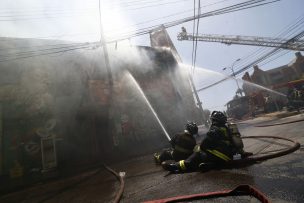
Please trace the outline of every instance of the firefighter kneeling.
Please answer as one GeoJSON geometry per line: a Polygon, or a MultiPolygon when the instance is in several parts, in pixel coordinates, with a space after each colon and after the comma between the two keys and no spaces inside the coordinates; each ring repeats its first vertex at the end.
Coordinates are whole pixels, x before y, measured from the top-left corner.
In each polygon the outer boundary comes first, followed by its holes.
{"type": "Polygon", "coordinates": [[[192,122],[188,122],[186,125],[186,130],[185,128],[184,132],[178,134],[173,137],[170,142],[172,149],[166,149],[161,153],[155,153],[154,155],[155,163],[160,164],[164,161],[169,160],[173,160],[177,161],[185,159],[189,157],[193,152],[193,150],[196,144],[196,139],[195,141],[194,135],[198,133],[198,128],[196,124],[192,122]]]}
{"type": "Polygon", "coordinates": [[[234,155],[239,155],[241,159],[251,155],[253,153],[244,152],[243,147],[243,143],[240,137],[240,134],[235,124],[227,123],[227,118],[222,112],[218,111],[214,111],[211,115],[211,119],[212,123],[210,128],[207,133],[206,137],[202,142],[200,146],[191,156],[184,160],[180,160],[179,162],[163,162],[162,165],[164,169],[169,171],[176,172],[191,171],[195,171],[198,169],[205,171],[215,167],[220,166],[232,160],[234,155]]]}

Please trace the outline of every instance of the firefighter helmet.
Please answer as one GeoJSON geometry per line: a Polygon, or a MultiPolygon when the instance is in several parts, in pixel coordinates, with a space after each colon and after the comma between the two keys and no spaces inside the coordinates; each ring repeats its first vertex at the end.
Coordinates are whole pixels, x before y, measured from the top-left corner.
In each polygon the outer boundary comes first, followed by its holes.
{"type": "Polygon", "coordinates": [[[223,113],[220,111],[213,111],[210,118],[212,122],[216,122],[221,124],[225,124],[227,121],[227,116],[223,113]]]}
{"type": "Polygon", "coordinates": [[[188,122],[186,125],[186,130],[193,135],[198,133],[198,128],[196,123],[192,122],[188,122]]]}

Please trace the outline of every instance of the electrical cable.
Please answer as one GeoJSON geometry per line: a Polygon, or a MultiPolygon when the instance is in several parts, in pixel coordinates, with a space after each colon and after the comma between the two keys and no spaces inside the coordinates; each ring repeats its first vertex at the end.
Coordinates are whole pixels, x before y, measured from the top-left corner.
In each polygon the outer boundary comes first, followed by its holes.
{"type": "MultiPolygon", "coordinates": [[[[259,58],[255,61],[249,64],[237,71],[235,71],[236,76],[238,74],[239,74],[248,69],[252,66],[259,63],[263,61],[267,58],[268,58],[279,51],[283,49],[279,47],[277,48],[276,48],[267,53],[261,57],[259,58]]],[[[285,42],[284,44],[288,44],[288,43],[296,41],[304,36],[304,31],[301,32],[285,42]]]]}
{"type": "MultiPolygon", "coordinates": [[[[21,21],[36,20],[51,19],[60,20],[62,19],[58,17],[74,17],[75,15],[79,16],[79,13],[76,13],[68,15],[70,13],[62,12],[59,12],[55,13],[41,13],[39,17],[39,14],[38,17],[35,17],[35,15],[16,15],[0,16],[0,22],[17,21],[21,21]],[[60,14],[66,14],[64,15],[58,15],[60,14]],[[25,18],[22,18],[22,16],[25,16],[25,18]],[[51,14],[54,15],[56,16],[51,16],[51,14]]],[[[128,8],[131,5],[123,6],[124,9],[123,10],[129,11],[147,8],[155,7],[165,5],[180,3],[187,1],[185,0],[177,0],[179,1],[175,1],[157,4],[142,6],[138,7],[134,7],[128,8]]],[[[83,17],[84,16],[86,15],[89,16],[93,16],[95,15],[91,13],[93,12],[81,12],[83,17]]],[[[109,10],[115,10],[112,8],[106,8],[109,10]]],[[[120,8],[120,9],[122,8],[118,7],[116,8],[120,8]]],[[[96,12],[95,16],[97,14],[96,12]]]]}
{"type": "Polygon", "coordinates": [[[136,10],[145,8],[149,8],[159,6],[173,4],[185,2],[185,0],[178,0],[180,1],[167,2],[165,3],[152,5],[140,7],[128,9],[126,9],[130,11],[131,10],[136,10]]]}
{"type": "MultiPolygon", "coordinates": [[[[143,31],[139,32],[132,36],[128,36],[128,38],[133,37],[139,35],[137,36],[144,34],[148,34],[146,30],[145,32],[144,28],[143,31]]],[[[109,41],[109,43],[114,42],[121,40],[123,39],[115,39],[111,41],[109,41]]],[[[147,31],[150,32],[150,30],[147,31]]],[[[250,0],[249,2],[251,2],[250,0]]]]}
{"type": "MultiPolygon", "coordinates": [[[[145,34],[147,34],[151,31],[149,30],[147,30],[147,31],[143,29],[143,31],[138,32],[130,36],[127,36],[127,40],[128,38],[137,36],[145,34]]],[[[0,60],[0,62],[11,60],[25,58],[32,57],[32,56],[29,56],[25,57],[17,57],[12,59],[8,59],[0,60]]],[[[126,38],[122,38],[118,39],[114,39],[113,41],[113,39],[108,42],[109,43],[119,41],[125,39],[126,39],[126,38]]],[[[58,51],[52,53],[55,53],[65,52],[69,50],[62,50],[64,51],[58,51]]],[[[250,1],[248,1],[248,3],[252,2],[254,3],[257,1],[252,0],[250,1]]],[[[38,54],[34,54],[33,56],[38,56],[40,55],[38,54]]],[[[260,0],[257,2],[266,1],[264,0],[260,0]]],[[[75,49],[68,49],[70,50],[74,50],[78,48],[73,48],[75,49]]],[[[245,3],[241,3],[242,5],[245,3]]],[[[254,6],[258,6],[260,5],[256,5],[254,6]]],[[[173,26],[172,24],[169,26],[173,26]]],[[[42,54],[42,55],[46,55],[44,54],[46,53],[42,54]]],[[[51,53],[47,53],[47,54],[51,54],[51,53]]],[[[249,7],[244,8],[246,9],[249,7]]],[[[187,22],[189,19],[188,17],[187,22]]],[[[219,9],[222,10],[224,9],[219,9]]],[[[89,47],[84,47],[87,48],[89,47]]],[[[247,3],[246,5],[248,5],[247,3]]],[[[229,7],[231,7],[230,5],[229,7]]],[[[230,10],[229,12],[231,12],[230,10]]],[[[213,14],[214,16],[214,13],[213,14]]],[[[176,25],[176,22],[175,23],[176,25]]]]}
{"type": "MultiPolygon", "coordinates": [[[[259,63],[265,60],[271,56],[272,56],[277,53],[281,50],[283,49],[279,47],[272,50],[261,57],[242,68],[237,71],[235,71],[235,75],[239,74],[246,70],[250,68],[254,65],[259,63]]],[[[225,81],[231,77],[233,76],[231,75],[227,77],[209,85],[205,87],[198,89],[197,92],[202,91],[209,88],[221,83],[225,81]]],[[[304,35],[304,31],[302,31],[302,32],[298,34],[292,38],[288,40],[283,44],[286,44],[295,41],[303,37],[304,35]]]]}
{"type": "MultiPolygon", "coordinates": [[[[21,13],[34,12],[40,12],[44,13],[46,10],[45,7],[34,7],[36,8],[26,10],[23,8],[15,8],[14,10],[0,9],[0,13],[18,13],[23,12],[21,13]]],[[[123,2],[117,2],[119,1],[111,2],[110,6],[117,5],[123,5],[125,6],[129,4],[135,5],[138,4],[145,4],[149,3],[162,2],[162,0],[151,0],[141,1],[143,0],[128,1],[124,0],[123,2]]],[[[69,10],[65,9],[62,9],[62,7],[53,7],[47,6],[48,10],[47,11],[70,11],[70,8],[69,10]]],[[[89,7],[89,9],[95,10],[96,6],[96,4],[91,4],[89,5],[93,7],[89,7]]],[[[79,10],[84,10],[82,9],[76,9],[79,10]]]]}
{"type": "MultiPolygon", "coordinates": [[[[194,60],[194,56],[195,42],[195,38],[193,38],[192,41],[192,52],[191,57],[192,55],[191,71],[189,72],[193,73],[194,60]]],[[[193,9],[193,19],[194,17],[193,22],[193,33],[195,32],[196,18],[195,20],[196,12],[196,0],[193,0],[194,4],[193,9]]]]}
{"type": "MultiPolygon", "coordinates": [[[[197,17],[208,17],[212,15],[217,15],[222,13],[215,13],[221,11],[224,9],[230,8],[230,9],[234,7],[234,6],[238,6],[241,4],[237,4],[230,6],[220,9],[215,10],[201,15],[197,17]]],[[[184,21],[183,19],[180,20],[167,23],[165,23],[167,26],[167,28],[170,27],[180,24],[184,22],[193,20],[193,18],[188,19],[186,18],[188,20],[184,21]]],[[[152,26],[140,29],[141,30],[148,29],[148,33],[151,29],[153,29],[160,26],[161,25],[156,25],[152,26]]],[[[246,3],[246,5],[244,6],[254,4],[256,3],[256,0],[252,0],[247,2],[241,3],[242,4],[246,3]]],[[[220,2],[215,2],[214,4],[219,3],[224,1],[218,1],[220,2]]],[[[265,1],[267,0],[260,0],[257,2],[265,1]]],[[[209,4],[205,6],[212,5],[212,4],[209,4]]],[[[230,12],[233,11],[232,9],[230,12]]],[[[258,6],[260,5],[255,5],[258,6]]],[[[245,9],[247,9],[246,7],[245,9]]],[[[146,32],[145,34],[147,34],[146,32]]]]}
{"type": "MultiPolygon", "coordinates": [[[[149,1],[141,1],[125,2],[113,2],[115,6],[115,3],[117,3],[117,5],[122,6],[130,6],[135,5],[135,6],[139,5],[143,5],[152,4],[160,2],[165,2],[162,0],[153,0],[149,1]]],[[[173,1],[176,2],[180,2],[184,1],[185,2],[190,0],[179,0],[177,1],[173,1]]],[[[170,3],[169,1],[168,3],[170,3]]]]}
{"type": "Polygon", "coordinates": [[[31,51],[17,52],[14,54],[6,55],[2,55],[0,54],[1,57],[10,57],[11,55],[16,56],[22,56],[22,55],[34,53],[38,51],[39,52],[41,52],[53,50],[60,49],[73,48],[73,47],[75,48],[83,45],[87,45],[89,43],[74,43],[72,44],[67,44],[70,46],[62,46],[56,47],[45,49],[40,49],[31,51]]]}
{"type": "MultiPolygon", "coordinates": [[[[247,9],[256,7],[260,6],[265,5],[279,1],[281,0],[276,0],[265,2],[267,3],[261,3],[266,1],[268,0],[250,0],[245,2],[236,4],[212,11],[205,13],[204,13],[199,16],[194,17],[196,18],[200,18],[218,15],[224,14],[247,9]]],[[[191,21],[195,18],[192,17],[187,17],[189,18],[186,18],[166,23],[166,28],[167,28],[178,25],[179,24],[191,21]]]]}
{"type": "MultiPolygon", "coordinates": [[[[197,18],[207,17],[211,16],[224,14],[233,12],[243,10],[260,6],[276,2],[281,0],[269,1],[271,2],[261,3],[266,1],[268,0],[251,0],[246,2],[240,3],[220,9],[205,13],[195,17],[190,17],[178,20],[173,21],[163,24],[165,28],[167,28],[181,24],[185,22],[187,22],[197,18]]],[[[113,38],[107,41],[107,43],[115,43],[115,42],[124,40],[146,34],[149,34],[152,30],[156,28],[161,25],[154,25],[156,26],[151,26],[147,28],[144,28],[140,29],[136,32],[130,33],[118,38],[113,38]]],[[[78,49],[88,48],[91,46],[86,46],[82,47],[53,52],[49,53],[44,53],[40,55],[46,55],[54,53],[58,53],[75,50],[78,49]]],[[[32,56],[16,57],[11,59],[7,59],[1,60],[0,61],[1,62],[26,58],[32,57],[39,56],[39,54],[33,54],[32,56]]]]}
{"type": "MultiPolygon", "coordinates": [[[[42,8],[34,9],[26,10],[23,8],[11,10],[0,10],[0,18],[3,17],[9,17],[30,16],[35,15],[32,13],[37,13],[41,15],[59,14],[62,13],[71,13],[87,11],[95,11],[95,4],[94,6],[80,9],[72,9],[74,10],[68,9],[63,9],[60,7],[46,7],[49,9],[42,8]],[[5,15],[6,16],[1,16],[1,15],[5,15]],[[16,14],[14,15],[11,14],[16,14]]],[[[147,5],[147,3],[152,3],[163,2],[162,0],[158,0],[146,1],[136,0],[138,1],[133,1],[115,2],[111,2],[112,6],[116,4],[124,8],[139,4],[143,4],[147,5]]],[[[216,2],[201,6],[204,7],[210,6],[222,3],[228,1],[232,1],[230,0],[223,0],[216,2]]],[[[184,1],[184,2],[188,0],[180,0],[180,2],[184,1]]],[[[109,8],[107,7],[107,9],[111,9],[109,8]]]]}
{"type": "MultiPolygon", "coordinates": [[[[174,13],[170,15],[164,16],[157,18],[145,21],[144,21],[134,24],[120,28],[120,30],[124,28],[136,27],[137,26],[142,24],[146,24],[154,21],[161,20],[165,18],[167,18],[178,15],[185,13],[188,13],[193,11],[193,9],[189,9],[191,10],[185,10],[180,12],[174,13]]],[[[41,36],[33,37],[29,37],[9,39],[4,39],[0,40],[0,42],[4,41],[19,40],[24,40],[26,38],[43,39],[54,38],[58,37],[62,37],[62,35],[49,35],[51,36],[39,37],[41,36]]],[[[66,36],[76,36],[83,35],[87,36],[92,35],[96,35],[96,33],[73,33],[75,34],[63,35],[66,36]]],[[[117,29],[113,29],[109,31],[119,30],[117,29]]],[[[18,48],[20,47],[15,47],[18,48]]],[[[33,47],[35,47],[34,45],[33,47]]],[[[1,51],[1,47],[0,49],[1,51]]]]}
{"type": "Polygon", "coordinates": [[[261,64],[259,64],[259,66],[263,66],[281,57],[291,52],[291,50],[285,50],[285,53],[283,53],[279,55],[274,58],[267,61],[261,64]]]}
{"type": "MultiPolygon", "coordinates": [[[[303,19],[304,21],[304,16],[302,17],[301,18],[302,14],[301,16],[297,18],[295,23],[290,24],[276,35],[277,38],[282,37],[287,38],[286,34],[289,34],[289,32],[295,29],[299,26],[304,22],[303,19]],[[301,22],[302,20],[303,22],[301,22]]],[[[270,48],[260,48],[250,54],[246,57],[242,59],[241,57],[241,63],[238,63],[238,64],[235,69],[236,70],[240,69],[237,67],[239,66],[243,66],[240,64],[245,64],[245,61],[248,61],[251,60],[254,56],[255,60],[258,56],[260,56],[266,52],[270,48]],[[245,59],[247,60],[244,60],[245,59]]]]}
{"type": "Polygon", "coordinates": [[[138,32],[127,33],[126,35],[128,35],[126,37],[122,37],[119,39],[112,39],[112,41],[118,41],[127,39],[133,37],[139,36],[145,34],[147,34],[151,32],[151,30],[155,29],[161,26],[162,25],[166,28],[168,28],[187,22],[194,20],[192,19],[207,17],[224,14],[248,9],[273,3],[281,0],[276,0],[264,3],[260,3],[260,2],[264,2],[268,0],[251,0],[243,3],[240,3],[230,6],[205,13],[195,17],[189,17],[169,22],[160,25],[156,25],[145,28],[139,29],[138,32]],[[139,31],[139,30],[143,30],[144,31],[139,31]],[[259,3],[261,4],[257,4],[257,2],[259,3]]]}
{"type": "MultiPolygon", "coordinates": [[[[169,15],[158,18],[153,19],[134,24],[130,26],[126,26],[126,28],[129,27],[134,27],[138,25],[144,24],[158,20],[162,19],[167,18],[185,13],[192,12],[193,9],[189,9],[191,10],[187,10],[179,12],[169,15]]],[[[80,34],[75,34],[63,35],[66,36],[74,36],[85,35],[87,36],[92,35],[96,35],[96,33],[78,33],[80,34]]],[[[222,2],[231,1],[229,0],[224,0],[216,2],[209,4],[207,4],[200,7],[206,7],[211,6],[217,4],[224,3],[222,2]]],[[[29,37],[32,38],[44,39],[58,37],[58,35],[53,36],[37,37],[29,37]]],[[[0,40],[0,42],[3,41],[20,40],[24,40],[24,38],[14,38],[16,39],[12,39],[0,40]]],[[[16,49],[23,48],[27,48],[25,47],[16,47],[16,49]]],[[[39,45],[40,46],[30,46],[33,47],[40,47],[44,45],[39,45]]],[[[55,46],[53,45],[45,45],[46,46],[55,46]]],[[[8,48],[11,49],[15,49],[13,48],[8,48]]],[[[62,37],[62,35],[59,36],[62,37]]],[[[1,51],[1,47],[0,49],[1,51]]]]}
{"type": "MultiPolygon", "coordinates": [[[[153,26],[148,28],[143,28],[142,30],[144,30],[148,29],[149,33],[151,31],[149,30],[153,28],[157,26],[153,26]]],[[[219,2],[215,2],[218,3],[223,2],[221,1],[219,2]]],[[[159,26],[159,25],[158,24],[158,26],[159,26]]],[[[141,34],[141,33],[140,32],[140,34],[141,34]]],[[[128,37],[129,39],[129,36],[128,37]]]]}
{"type": "Polygon", "coordinates": [[[3,62],[16,60],[29,58],[39,56],[43,56],[50,55],[54,54],[67,52],[72,51],[74,51],[80,49],[84,49],[93,47],[90,45],[86,45],[88,46],[83,46],[67,49],[56,51],[44,53],[40,53],[34,54],[27,56],[23,56],[12,58],[4,59],[0,59],[0,62],[3,62]]]}
{"type": "Polygon", "coordinates": [[[247,9],[272,3],[276,2],[281,0],[276,0],[265,3],[260,4],[256,4],[267,1],[269,0],[251,0],[246,2],[237,4],[220,9],[219,9],[202,14],[199,16],[194,17],[190,17],[182,19],[169,22],[158,25],[151,26],[144,28],[138,29],[137,32],[132,32],[126,33],[127,37],[122,37],[122,39],[111,39],[114,41],[118,41],[127,39],[133,37],[139,36],[141,35],[150,33],[150,31],[163,25],[167,28],[175,26],[192,20],[198,18],[207,17],[211,16],[224,14],[247,9]]]}
{"type": "MultiPolygon", "coordinates": [[[[197,44],[198,40],[196,37],[195,41],[195,45],[194,60],[192,74],[193,75],[196,65],[197,48],[197,44]]],[[[197,19],[196,35],[198,35],[199,31],[199,22],[200,18],[197,19]]],[[[198,0],[198,15],[202,14],[201,13],[200,0],[198,0]]]]}

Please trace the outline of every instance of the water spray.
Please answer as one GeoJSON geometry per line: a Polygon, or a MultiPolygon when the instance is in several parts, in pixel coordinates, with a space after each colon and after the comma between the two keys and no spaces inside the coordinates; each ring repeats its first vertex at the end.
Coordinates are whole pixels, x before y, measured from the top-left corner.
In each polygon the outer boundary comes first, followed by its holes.
{"type": "Polygon", "coordinates": [[[258,88],[262,89],[266,91],[268,91],[275,94],[285,97],[287,97],[286,95],[282,93],[275,90],[270,89],[263,86],[259,85],[255,83],[250,82],[245,80],[242,80],[244,83],[255,87],[258,88]]]}
{"type": "MultiPolygon", "coordinates": [[[[202,103],[200,99],[196,88],[193,80],[193,74],[194,73],[190,74],[189,69],[187,70],[190,83],[191,87],[193,91],[193,93],[197,102],[197,104],[201,112],[200,112],[202,117],[202,121],[205,125],[206,127],[208,126],[207,119],[206,117],[205,119],[204,111],[202,105],[202,103]]],[[[188,66],[190,67],[191,66],[181,63],[177,64],[181,67],[188,66]]]]}
{"type": "Polygon", "coordinates": [[[148,100],[146,96],[141,88],[133,76],[128,70],[127,73],[126,71],[128,77],[130,77],[130,78],[143,97],[148,106],[155,117],[157,121],[161,127],[165,135],[170,142],[171,139],[168,133],[164,127],[157,114],[148,100]]]}

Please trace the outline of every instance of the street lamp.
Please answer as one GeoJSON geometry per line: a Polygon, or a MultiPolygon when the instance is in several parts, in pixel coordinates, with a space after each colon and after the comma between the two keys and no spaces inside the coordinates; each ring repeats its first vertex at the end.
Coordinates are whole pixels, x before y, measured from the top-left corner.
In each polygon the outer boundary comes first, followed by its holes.
{"type": "MultiPolygon", "coordinates": [[[[237,79],[236,80],[236,76],[234,71],[234,67],[235,63],[241,60],[239,57],[238,59],[234,61],[230,67],[226,67],[221,70],[226,70],[227,68],[231,69],[231,70],[233,74],[233,76],[236,82],[238,88],[237,92],[242,89],[240,89],[237,79]]],[[[240,91],[241,96],[242,96],[242,92],[240,91]]]]}

